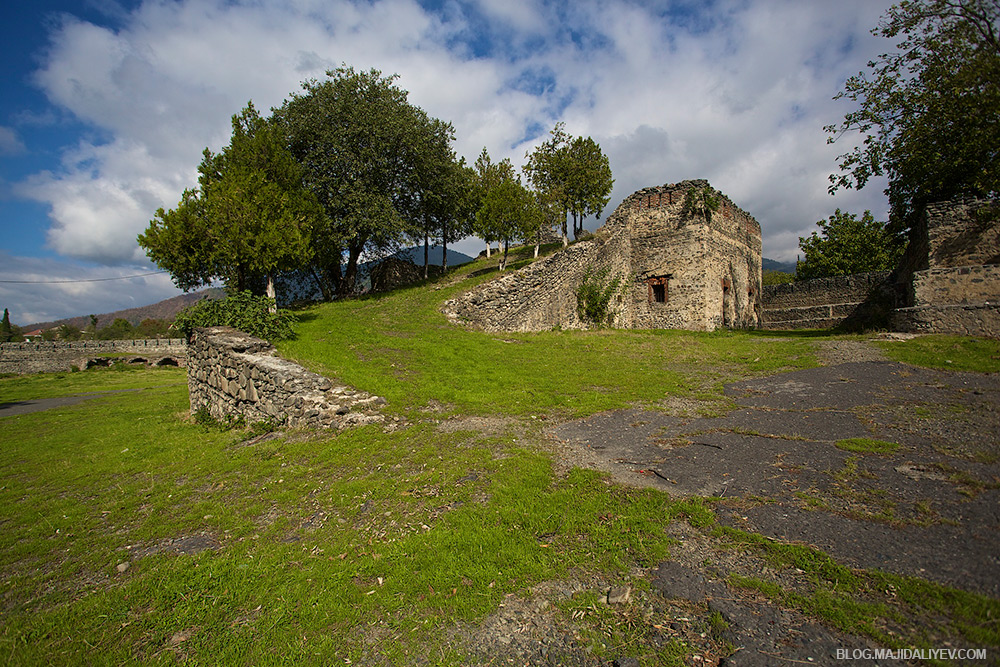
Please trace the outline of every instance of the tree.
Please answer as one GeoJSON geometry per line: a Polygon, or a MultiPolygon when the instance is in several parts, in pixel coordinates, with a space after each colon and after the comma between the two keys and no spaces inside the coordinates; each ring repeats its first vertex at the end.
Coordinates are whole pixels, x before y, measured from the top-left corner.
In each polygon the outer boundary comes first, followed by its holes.
{"type": "Polygon", "coordinates": [[[425,112],[407,102],[407,92],[394,85],[396,75],[385,77],[377,70],[358,72],[348,66],[327,72],[328,80],[304,82],[302,94],[293,95],[276,113],[282,124],[291,152],[305,170],[307,184],[325,210],[329,223],[313,238],[314,271],[326,293],[331,287],[341,296],[355,292],[358,261],[364,251],[378,252],[396,248],[413,228],[412,223],[421,215],[421,165],[429,159],[425,152],[440,140],[440,133],[452,134],[451,126],[428,118],[425,112]]]}
{"type": "Polygon", "coordinates": [[[200,166],[199,189],[185,191],[178,207],[167,212],[160,208],[139,242],[153,261],[170,272],[176,285],[187,290],[221,279],[233,290],[258,289],[264,284],[267,296],[274,297],[274,273],[303,267],[310,257],[310,240],[313,228],[323,223],[324,214],[315,198],[303,188],[303,172],[288,151],[274,123],[261,117],[250,102],[243,111],[232,118],[233,135],[230,143],[217,155],[206,149],[200,166]]]}
{"type": "Polygon", "coordinates": [[[574,238],[578,238],[583,229],[583,219],[588,215],[600,216],[609,200],[613,181],[608,159],[601,151],[600,146],[589,137],[572,137],[564,131],[565,123],[559,122],[553,129],[548,140],[526,155],[527,162],[523,170],[529,182],[539,194],[540,198],[562,212],[560,218],[562,229],[564,246],[568,244],[566,217],[572,215],[574,238]]]}
{"type": "MultiPolygon", "coordinates": [[[[503,182],[507,180],[516,180],[515,172],[511,161],[506,158],[495,164],[484,147],[476,161],[474,168],[475,176],[472,195],[474,200],[473,208],[478,212],[485,203],[488,194],[503,182]]],[[[486,243],[486,256],[490,258],[491,244],[500,240],[496,235],[496,230],[489,220],[482,218],[476,214],[473,223],[473,232],[486,243]]]]}
{"type": "Polygon", "coordinates": [[[9,316],[8,308],[5,308],[3,314],[2,321],[0,321],[0,342],[10,342],[13,336],[13,331],[9,316]]]}
{"type": "Polygon", "coordinates": [[[797,263],[796,280],[807,280],[817,278],[869,272],[886,271],[894,269],[901,256],[903,248],[898,236],[891,233],[883,223],[875,221],[870,211],[865,211],[859,221],[856,215],[837,210],[829,219],[818,221],[820,232],[813,232],[810,237],[800,237],[799,244],[806,259],[797,263]]]}
{"type": "Polygon", "coordinates": [[[111,324],[101,329],[98,333],[98,338],[102,340],[122,340],[132,338],[133,330],[132,324],[127,320],[123,318],[116,318],[111,324]]]}
{"type": "Polygon", "coordinates": [[[503,243],[503,255],[499,263],[499,271],[505,271],[510,241],[530,238],[537,230],[543,219],[543,214],[534,195],[521,184],[519,179],[505,179],[487,193],[482,206],[477,214],[477,228],[488,231],[493,238],[503,243]]]}
{"type": "Polygon", "coordinates": [[[914,227],[926,204],[961,196],[991,197],[1000,193],[1000,53],[997,24],[1000,19],[1000,0],[907,0],[889,9],[872,32],[890,39],[900,37],[896,52],[883,54],[869,64],[870,75],[863,72],[850,78],[835,99],[845,98],[860,105],[839,124],[826,127],[831,144],[846,132],[857,132],[865,137],[861,145],[839,157],[841,174],[830,175],[832,193],[841,188],[862,188],[874,176],[886,175],[892,230],[900,232],[914,227]]]}
{"type": "Polygon", "coordinates": [[[590,215],[594,215],[599,219],[609,200],[614,181],[608,159],[602,152],[599,145],[589,137],[575,137],[568,146],[565,158],[567,167],[566,202],[573,220],[574,238],[578,238],[583,229],[583,219],[590,215]]]}
{"type": "Polygon", "coordinates": [[[62,324],[58,329],[58,334],[57,336],[59,340],[70,341],[77,341],[82,337],[82,333],[79,328],[69,324],[62,324]]]}

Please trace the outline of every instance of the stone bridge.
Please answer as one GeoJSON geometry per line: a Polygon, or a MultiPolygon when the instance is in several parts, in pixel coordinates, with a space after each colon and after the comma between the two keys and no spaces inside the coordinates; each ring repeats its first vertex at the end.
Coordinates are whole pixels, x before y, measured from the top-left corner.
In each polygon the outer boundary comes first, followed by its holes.
{"type": "Polygon", "coordinates": [[[141,364],[151,366],[185,366],[187,358],[187,344],[185,339],[147,339],[143,340],[75,341],[53,341],[10,343],[0,343],[0,373],[19,374],[66,371],[74,368],[81,370],[95,366],[108,366],[118,360],[131,364],[141,364]]]}

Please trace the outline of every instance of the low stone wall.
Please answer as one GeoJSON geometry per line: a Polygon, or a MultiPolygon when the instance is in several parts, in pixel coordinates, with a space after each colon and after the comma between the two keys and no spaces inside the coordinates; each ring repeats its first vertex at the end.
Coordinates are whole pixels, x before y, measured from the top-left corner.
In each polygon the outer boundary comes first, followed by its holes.
{"type": "Polygon", "coordinates": [[[184,366],[187,358],[187,342],[183,339],[143,339],[137,340],[85,341],[51,341],[8,343],[0,343],[0,373],[22,374],[48,372],[63,372],[74,368],[82,370],[92,366],[106,366],[119,359],[131,364],[184,366]]]}
{"type": "Polygon", "coordinates": [[[859,317],[859,310],[874,308],[873,301],[882,301],[884,296],[891,299],[891,289],[887,283],[890,274],[886,272],[875,272],[767,286],[763,287],[762,310],[762,329],[827,328],[840,325],[849,319],[859,317]]]}
{"type": "Polygon", "coordinates": [[[898,331],[914,333],[948,333],[962,335],[1000,338],[1000,304],[961,304],[937,306],[919,306],[897,309],[893,315],[893,328],[898,331]]]}
{"type": "Polygon", "coordinates": [[[385,403],[385,399],[343,386],[335,386],[330,380],[277,356],[274,347],[265,341],[228,327],[196,329],[190,342],[188,358],[188,381],[192,414],[205,407],[215,419],[242,418],[249,422],[272,421],[291,426],[339,428],[384,421],[384,416],[376,411],[385,403]]]}

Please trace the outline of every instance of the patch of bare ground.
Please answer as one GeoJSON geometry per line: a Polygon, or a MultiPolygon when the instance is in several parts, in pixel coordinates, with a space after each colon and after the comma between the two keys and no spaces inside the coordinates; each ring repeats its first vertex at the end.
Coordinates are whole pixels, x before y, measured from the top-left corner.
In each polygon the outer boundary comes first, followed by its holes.
{"type": "Polygon", "coordinates": [[[875,345],[868,341],[856,340],[842,340],[836,339],[821,341],[818,348],[818,357],[823,365],[830,366],[853,362],[876,361],[887,361],[885,354],[875,345]]]}

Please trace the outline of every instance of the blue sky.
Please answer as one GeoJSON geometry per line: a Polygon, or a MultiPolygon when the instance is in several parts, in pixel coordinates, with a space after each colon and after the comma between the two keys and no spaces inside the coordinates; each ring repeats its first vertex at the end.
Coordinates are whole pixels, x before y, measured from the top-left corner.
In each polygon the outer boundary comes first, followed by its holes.
{"type": "MultiPolygon", "coordinates": [[[[571,134],[593,136],[609,157],[616,182],[607,214],[637,188],[704,177],[762,223],[765,257],[794,261],[798,240],[837,208],[885,217],[884,182],[830,197],[827,178],[855,136],[828,147],[822,126],[839,121],[849,109],[848,102],[831,100],[846,79],[892,45],[869,34],[889,1],[845,0],[837,3],[795,0],[636,1],[442,0],[27,0],[5,4],[0,20],[2,91],[0,102],[0,301],[18,325],[143,305],[180,293],[164,275],[127,278],[156,270],[135,242],[158,207],[174,207],[184,188],[196,184],[196,168],[205,146],[216,150],[229,141],[229,118],[252,99],[260,110],[277,106],[304,81],[340,64],[398,74],[413,103],[456,126],[456,151],[473,161],[484,145],[495,158],[510,157],[516,166],[559,120],[571,134]]],[[[471,238],[457,248],[475,255],[483,244],[471,238]]]]}

